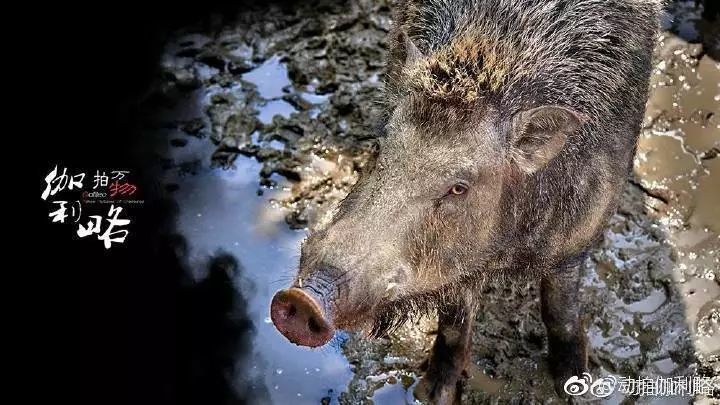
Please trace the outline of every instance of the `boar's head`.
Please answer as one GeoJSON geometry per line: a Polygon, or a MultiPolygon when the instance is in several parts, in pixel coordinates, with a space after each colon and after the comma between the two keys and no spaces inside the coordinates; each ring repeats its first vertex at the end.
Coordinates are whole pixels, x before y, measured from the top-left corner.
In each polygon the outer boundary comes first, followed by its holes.
{"type": "Polygon", "coordinates": [[[407,37],[402,37],[395,53],[401,52],[401,63],[394,78],[392,61],[387,85],[394,95],[385,120],[378,154],[339,206],[329,222],[310,234],[302,246],[299,270],[292,287],[276,293],[271,305],[271,317],[277,329],[295,344],[313,347],[323,345],[332,337],[335,329],[363,330],[375,336],[396,325],[411,313],[432,308],[443,300],[450,300],[458,287],[467,287],[490,275],[498,268],[497,253],[513,234],[507,220],[514,208],[507,195],[518,179],[541,171],[562,149],[568,136],[582,123],[582,117],[566,107],[543,105],[520,109],[509,115],[493,107],[492,94],[481,96],[476,90],[462,89],[463,72],[454,67],[455,71],[422,54],[407,37]],[[413,91],[413,81],[420,86],[431,87],[438,91],[413,91]],[[408,72],[417,74],[418,69],[426,71],[426,77],[407,77],[408,72]],[[454,98],[459,86],[463,93],[454,98]]]}

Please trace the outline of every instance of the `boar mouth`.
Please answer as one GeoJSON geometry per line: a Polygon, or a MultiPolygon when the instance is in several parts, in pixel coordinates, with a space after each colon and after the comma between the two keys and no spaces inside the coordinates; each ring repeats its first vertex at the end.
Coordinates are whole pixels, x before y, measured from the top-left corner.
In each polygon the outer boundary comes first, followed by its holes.
{"type": "Polygon", "coordinates": [[[390,301],[382,303],[374,309],[369,331],[367,335],[372,338],[380,338],[385,336],[397,329],[405,323],[413,318],[431,314],[437,307],[439,292],[430,292],[407,296],[390,301]]]}
{"type": "Polygon", "coordinates": [[[368,336],[376,338],[383,337],[397,329],[405,323],[411,320],[418,319],[423,316],[430,316],[435,314],[438,309],[444,306],[465,304],[466,295],[468,291],[479,291],[487,284],[487,274],[465,276],[434,290],[411,293],[392,300],[382,302],[376,306],[373,312],[371,328],[368,336]]]}

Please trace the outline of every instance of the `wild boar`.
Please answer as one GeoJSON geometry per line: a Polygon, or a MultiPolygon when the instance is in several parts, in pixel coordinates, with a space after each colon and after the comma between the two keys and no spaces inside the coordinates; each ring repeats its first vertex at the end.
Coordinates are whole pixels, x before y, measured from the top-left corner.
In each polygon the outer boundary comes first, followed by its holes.
{"type": "Polygon", "coordinates": [[[582,374],[587,364],[586,336],[580,321],[579,269],[589,249],[601,238],[606,221],[614,213],[632,165],[647,96],[653,48],[662,4],[657,0],[401,0],[395,5],[380,119],[379,153],[325,225],[310,234],[303,244],[298,273],[291,287],[276,293],[271,304],[271,318],[278,330],[294,344],[315,347],[325,344],[337,329],[366,331],[370,336],[382,335],[418,311],[438,311],[439,329],[424,379],[418,389],[436,403],[450,403],[457,399],[459,382],[468,357],[477,290],[488,280],[536,280],[541,286],[541,308],[548,335],[550,368],[559,391],[569,376],[582,374]]]}

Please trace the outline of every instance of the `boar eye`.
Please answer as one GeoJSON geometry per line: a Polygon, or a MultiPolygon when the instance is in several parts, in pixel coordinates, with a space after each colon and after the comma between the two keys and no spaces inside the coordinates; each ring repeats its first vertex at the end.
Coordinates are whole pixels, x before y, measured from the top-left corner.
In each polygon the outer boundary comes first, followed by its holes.
{"type": "Polygon", "coordinates": [[[448,194],[453,195],[461,195],[466,193],[468,189],[468,185],[461,183],[457,183],[452,186],[448,192],[448,194]]]}

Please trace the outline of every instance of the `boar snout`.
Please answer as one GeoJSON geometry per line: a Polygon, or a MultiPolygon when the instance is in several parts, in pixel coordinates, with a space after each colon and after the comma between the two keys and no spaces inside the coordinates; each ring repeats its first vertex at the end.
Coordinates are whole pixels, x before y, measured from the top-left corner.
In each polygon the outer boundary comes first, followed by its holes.
{"type": "Polygon", "coordinates": [[[276,328],[291,342],[301,346],[318,347],[327,343],[334,336],[334,328],[326,318],[326,312],[321,306],[320,301],[301,288],[293,287],[285,290],[278,291],[272,299],[271,308],[271,319],[276,328]]]}

